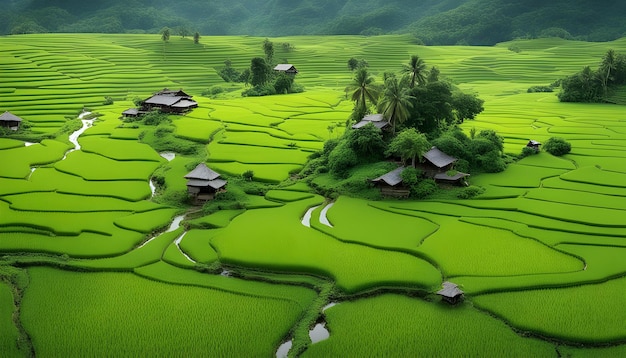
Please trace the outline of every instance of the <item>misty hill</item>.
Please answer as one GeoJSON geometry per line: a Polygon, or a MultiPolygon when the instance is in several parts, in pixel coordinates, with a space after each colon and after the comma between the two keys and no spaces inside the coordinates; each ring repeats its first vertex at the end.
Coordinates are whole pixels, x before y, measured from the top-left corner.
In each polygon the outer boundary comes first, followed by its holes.
{"type": "Polygon", "coordinates": [[[559,37],[595,41],[607,41],[626,35],[626,2],[615,0],[594,1],[590,0],[520,0],[516,1],[500,0],[267,0],[189,0],[181,2],[167,0],[103,0],[97,1],[73,0],[0,0],[0,33],[62,32],[155,33],[165,26],[175,29],[182,28],[205,35],[242,35],[267,36],[356,34],[371,35],[390,33],[411,33],[426,44],[463,44],[486,45],[521,37],[559,37]]]}

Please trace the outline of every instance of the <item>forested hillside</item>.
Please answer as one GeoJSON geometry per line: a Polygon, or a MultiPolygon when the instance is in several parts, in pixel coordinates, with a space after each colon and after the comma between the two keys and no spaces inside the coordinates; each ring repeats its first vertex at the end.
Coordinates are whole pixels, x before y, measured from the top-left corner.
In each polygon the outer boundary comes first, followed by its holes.
{"type": "Polygon", "coordinates": [[[373,35],[391,33],[411,33],[426,44],[461,44],[486,45],[515,38],[558,37],[595,41],[607,41],[626,35],[626,2],[615,0],[596,1],[588,0],[522,0],[513,2],[504,0],[360,0],[228,0],[188,0],[182,3],[163,0],[104,0],[100,1],[66,0],[0,0],[0,34],[12,34],[42,32],[54,32],[155,33],[165,26],[175,29],[182,29],[207,35],[244,35],[265,36],[337,34],[352,34],[373,35]]]}

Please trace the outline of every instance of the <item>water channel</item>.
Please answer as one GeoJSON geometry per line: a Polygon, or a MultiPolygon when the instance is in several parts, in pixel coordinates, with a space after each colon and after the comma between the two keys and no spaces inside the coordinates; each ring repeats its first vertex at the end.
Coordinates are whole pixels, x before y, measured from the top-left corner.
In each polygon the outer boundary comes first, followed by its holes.
{"type": "MultiPolygon", "coordinates": [[[[331,223],[329,221],[327,217],[327,213],[330,208],[334,205],[334,202],[328,204],[324,207],[320,213],[320,215],[319,220],[321,224],[328,226],[332,228],[333,227],[331,223]]],[[[302,225],[306,226],[307,227],[311,227],[310,223],[313,211],[314,211],[321,206],[316,206],[309,208],[303,217],[301,221],[302,225]]]]}
{"type": "Polygon", "coordinates": [[[327,217],[327,214],[328,210],[334,206],[334,202],[332,202],[324,207],[321,212],[320,215],[320,223],[324,225],[328,226],[332,228],[333,227],[331,223],[329,221],[327,217]]]}

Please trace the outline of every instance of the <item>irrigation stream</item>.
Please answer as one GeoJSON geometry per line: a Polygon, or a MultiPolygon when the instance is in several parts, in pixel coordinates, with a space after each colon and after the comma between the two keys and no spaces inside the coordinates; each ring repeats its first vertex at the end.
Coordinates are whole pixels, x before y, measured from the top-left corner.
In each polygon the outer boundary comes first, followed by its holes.
{"type": "Polygon", "coordinates": [[[319,207],[320,206],[316,206],[308,209],[301,221],[303,225],[307,227],[311,227],[310,222],[312,214],[313,211],[319,207]]]}
{"type": "MultiPolygon", "coordinates": [[[[82,149],[78,141],[79,136],[83,134],[93,123],[96,119],[92,119],[86,120],[82,118],[92,113],[90,112],[83,111],[78,117],[83,124],[81,128],[74,132],[69,136],[69,140],[74,146],[74,148],[67,150],[61,160],[67,159],[67,155],[73,151],[82,149]]],[[[37,168],[38,167],[31,167],[31,172],[27,178],[28,181],[37,168]]],[[[41,143],[25,142],[25,146],[27,147],[40,144],[41,143]]]]}
{"type": "Polygon", "coordinates": [[[62,159],[65,159],[70,152],[74,151],[82,149],[79,143],[78,139],[88,128],[92,126],[95,119],[82,119],[88,115],[92,112],[83,111],[78,117],[83,124],[81,128],[74,132],[69,136],[69,140],[74,146],[74,148],[67,151],[62,159]]]}
{"type": "Polygon", "coordinates": [[[309,331],[309,336],[311,340],[312,344],[314,344],[324,340],[328,339],[330,335],[329,331],[326,328],[326,322],[320,322],[322,323],[317,323],[314,327],[314,328],[309,331]]]}
{"type": "Polygon", "coordinates": [[[292,340],[289,340],[280,345],[276,353],[276,358],[287,358],[288,354],[291,349],[293,344],[292,340]]]}
{"type": "Polygon", "coordinates": [[[142,248],[143,247],[161,235],[177,230],[180,226],[181,221],[183,220],[185,215],[179,215],[174,218],[169,227],[165,232],[156,235],[147,240],[138,247],[138,248],[142,248]]]}
{"type": "Polygon", "coordinates": [[[331,223],[329,221],[327,217],[327,214],[328,210],[334,206],[334,202],[332,202],[324,207],[321,212],[320,215],[320,220],[319,218],[320,223],[330,227],[332,228],[333,227],[331,223]]]}
{"type": "MultiPolygon", "coordinates": [[[[163,158],[167,160],[168,162],[173,160],[176,156],[176,153],[172,152],[160,152],[159,155],[163,158]]],[[[149,184],[151,192],[151,198],[155,198],[154,197],[156,193],[156,186],[151,178],[149,181],[149,184]]]]}
{"type": "MultiPolygon", "coordinates": [[[[325,206],[320,213],[320,215],[319,219],[320,223],[330,227],[332,228],[333,227],[331,223],[329,221],[327,217],[327,213],[330,208],[334,205],[334,202],[325,206]]],[[[321,206],[315,206],[310,208],[309,208],[303,217],[301,221],[302,224],[307,227],[311,227],[310,223],[313,211],[314,211],[321,206]]]]}
{"type": "Polygon", "coordinates": [[[159,155],[165,159],[169,161],[171,161],[175,158],[176,154],[177,153],[171,152],[160,152],[159,155]]]}

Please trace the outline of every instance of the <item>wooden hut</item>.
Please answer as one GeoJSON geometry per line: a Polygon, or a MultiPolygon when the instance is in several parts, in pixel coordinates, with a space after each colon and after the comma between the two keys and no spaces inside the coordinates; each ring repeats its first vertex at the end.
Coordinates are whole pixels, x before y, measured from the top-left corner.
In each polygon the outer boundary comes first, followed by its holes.
{"type": "Polygon", "coordinates": [[[541,143],[537,141],[533,140],[529,140],[529,141],[526,146],[527,147],[534,149],[537,152],[541,151],[540,150],[541,143]]]}
{"type": "Polygon", "coordinates": [[[121,113],[125,117],[137,117],[141,114],[144,114],[136,108],[130,108],[121,113]]]}
{"type": "Polygon", "coordinates": [[[220,178],[220,174],[212,170],[204,163],[199,163],[196,168],[186,175],[188,194],[192,197],[195,204],[201,204],[207,201],[214,199],[216,192],[224,191],[227,184],[226,180],[220,178]]]}
{"type": "Polygon", "coordinates": [[[359,129],[371,123],[372,124],[376,127],[382,130],[382,129],[386,128],[389,124],[389,122],[385,120],[382,114],[369,114],[371,115],[366,115],[361,121],[357,123],[352,126],[352,129],[359,129]]]}
{"type": "Polygon", "coordinates": [[[401,176],[404,171],[407,167],[399,167],[375,179],[371,180],[371,182],[378,186],[383,196],[398,197],[408,197],[410,194],[410,190],[404,184],[401,176]]]}
{"type": "Polygon", "coordinates": [[[278,64],[278,65],[274,67],[274,71],[275,71],[288,74],[291,75],[295,75],[299,73],[299,71],[293,65],[289,64],[278,64]]]}
{"type": "Polygon", "coordinates": [[[463,300],[463,296],[464,292],[458,288],[459,287],[455,284],[447,281],[442,284],[443,288],[436,293],[445,301],[450,304],[456,304],[463,300]]]}
{"type": "Polygon", "coordinates": [[[423,155],[425,162],[421,167],[426,176],[431,178],[439,182],[444,182],[464,185],[468,185],[467,180],[470,174],[454,171],[454,165],[458,160],[458,159],[448,155],[437,148],[434,145],[428,152],[423,155]]]}
{"type": "Polygon", "coordinates": [[[171,90],[164,88],[163,90],[156,93],[152,96],[143,101],[140,111],[148,112],[156,109],[162,112],[179,114],[184,113],[198,107],[198,103],[192,100],[192,97],[181,90],[171,90]]]}
{"type": "Polygon", "coordinates": [[[0,115],[0,127],[2,127],[7,128],[11,130],[16,131],[18,130],[20,125],[23,120],[19,117],[7,111],[0,115]]]}

